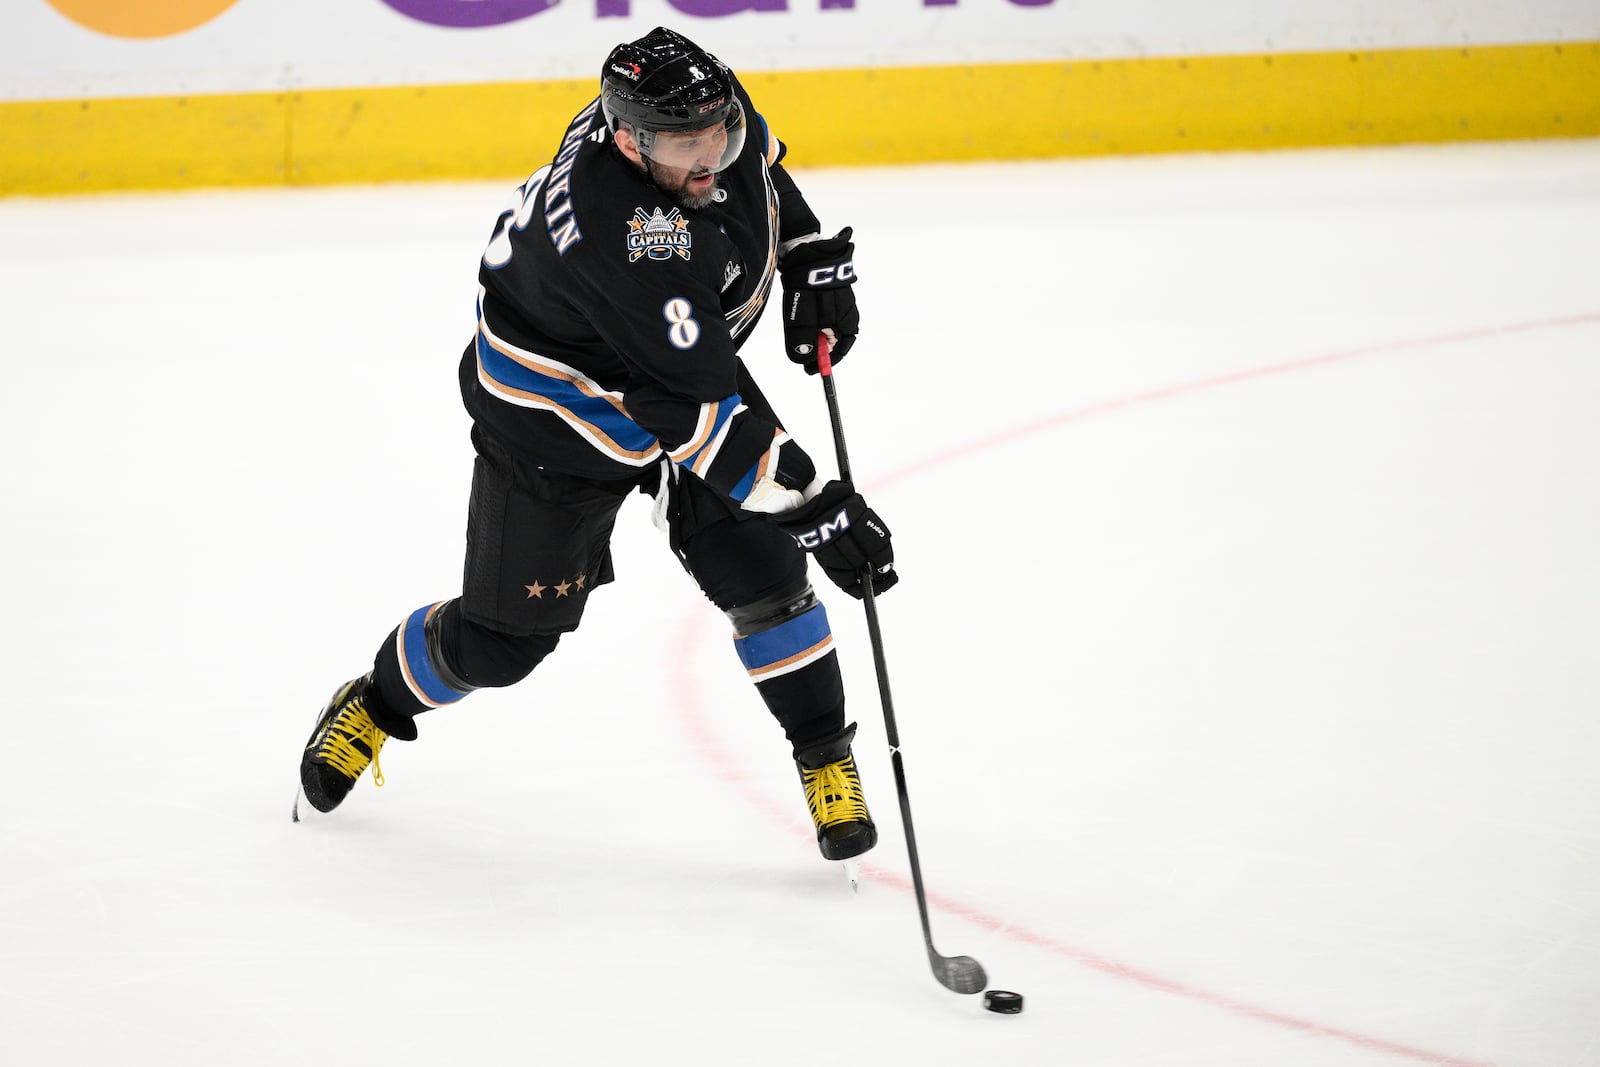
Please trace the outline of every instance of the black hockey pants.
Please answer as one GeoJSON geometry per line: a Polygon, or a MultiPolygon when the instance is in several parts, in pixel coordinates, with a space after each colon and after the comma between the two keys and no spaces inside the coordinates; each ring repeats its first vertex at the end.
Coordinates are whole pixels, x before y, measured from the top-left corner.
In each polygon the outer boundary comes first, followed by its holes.
{"type": "Polygon", "coordinates": [[[416,737],[415,715],[457,701],[475,688],[509,686],[523,679],[555,648],[561,634],[578,629],[589,593],[614,580],[609,541],[621,503],[633,492],[649,493],[665,511],[669,547],[706,596],[736,622],[735,647],[766,705],[797,747],[835,733],[845,725],[843,687],[824,607],[813,598],[806,575],[806,555],[767,518],[739,512],[696,478],[657,465],[628,480],[604,482],[552,473],[519,461],[482,434],[474,432],[475,459],[462,596],[415,610],[386,638],[375,659],[376,694],[371,712],[381,729],[402,740],[416,737]]]}

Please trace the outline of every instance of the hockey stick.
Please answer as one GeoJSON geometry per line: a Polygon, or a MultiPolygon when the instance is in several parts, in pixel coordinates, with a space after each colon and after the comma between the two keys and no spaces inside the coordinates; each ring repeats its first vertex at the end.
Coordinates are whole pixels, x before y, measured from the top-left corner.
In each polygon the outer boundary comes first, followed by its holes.
{"type": "MultiPolygon", "coordinates": [[[[922,876],[883,645],[869,566],[863,568],[862,580],[863,598],[883,713],[916,899],[929,961],[935,977],[943,986],[957,993],[971,994],[981,992],[987,983],[987,976],[981,964],[970,956],[945,957],[933,945],[928,906],[922,876]]],[[[818,364],[830,416],[840,476],[846,481],[852,481],[827,338],[819,335],[818,364]]]]}

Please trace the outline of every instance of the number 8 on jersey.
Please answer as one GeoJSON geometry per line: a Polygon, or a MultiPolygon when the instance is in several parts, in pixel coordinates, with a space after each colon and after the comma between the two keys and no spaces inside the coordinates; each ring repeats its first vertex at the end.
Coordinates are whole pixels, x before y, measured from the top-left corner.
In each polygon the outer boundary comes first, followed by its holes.
{"type": "Polygon", "coordinates": [[[677,297],[669,300],[663,305],[662,314],[665,320],[670,324],[668,332],[670,344],[681,350],[691,349],[697,342],[700,335],[700,325],[692,316],[692,304],[686,299],[677,297]]]}

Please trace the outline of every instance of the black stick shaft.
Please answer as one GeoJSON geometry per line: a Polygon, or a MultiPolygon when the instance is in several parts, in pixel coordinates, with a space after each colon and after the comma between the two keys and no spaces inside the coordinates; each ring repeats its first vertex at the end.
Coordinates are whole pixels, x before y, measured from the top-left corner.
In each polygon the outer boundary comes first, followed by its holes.
{"type": "MultiPolygon", "coordinates": [[[[916,901],[929,960],[939,981],[956,992],[973,993],[981,990],[987,980],[981,965],[969,957],[944,958],[933,945],[929,912],[916,840],[900,744],[870,568],[864,568],[862,576],[863,601],[898,798],[916,901]]],[[[819,337],[818,366],[829,411],[840,474],[845,481],[852,480],[828,344],[825,336],[819,337]]]]}
{"type": "Polygon", "coordinates": [[[839,411],[839,406],[830,363],[826,355],[827,350],[824,344],[819,350],[819,368],[825,368],[821,372],[825,395],[829,410],[836,455],[841,478],[846,481],[853,481],[839,411]]]}

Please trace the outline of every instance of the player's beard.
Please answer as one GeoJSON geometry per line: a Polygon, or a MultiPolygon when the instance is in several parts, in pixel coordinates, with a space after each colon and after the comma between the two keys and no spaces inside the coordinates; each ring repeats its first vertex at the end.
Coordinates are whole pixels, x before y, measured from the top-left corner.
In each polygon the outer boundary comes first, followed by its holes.
{"type": "Polygon", "coordinates": [[[680,207],[691,210],[701,209],[713,202],[718,186],[715,174],[708,170],[674,170],[679,176],[676,181],[671,181],[664,172],[667,168],[659,167],[646,156],[645,160],[649,174],[656,185],[670,196],[680,207]],[[702,194],[691,193],[689,183],[693,178],[711,175],[712,181],[702,194]]]}

